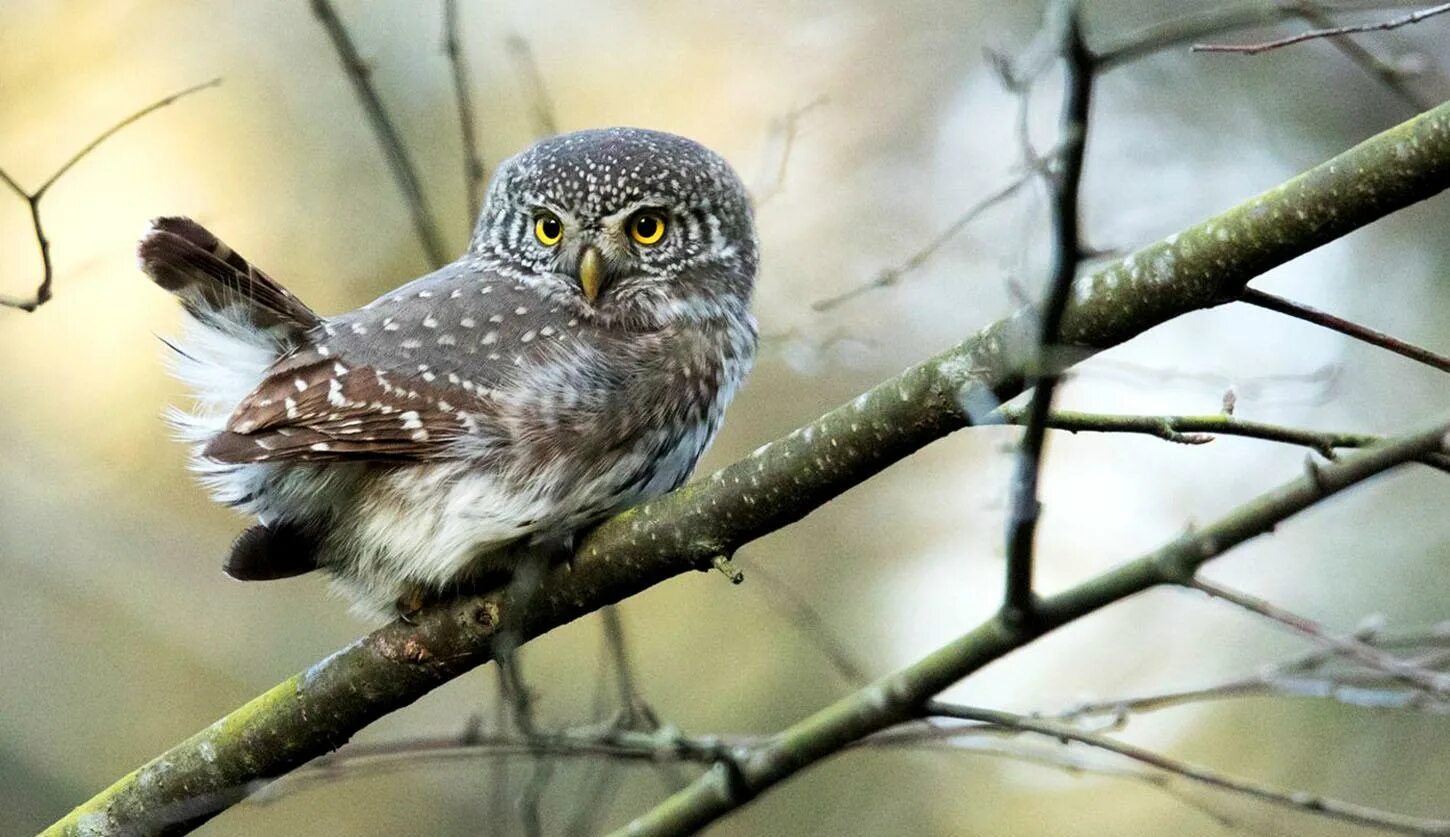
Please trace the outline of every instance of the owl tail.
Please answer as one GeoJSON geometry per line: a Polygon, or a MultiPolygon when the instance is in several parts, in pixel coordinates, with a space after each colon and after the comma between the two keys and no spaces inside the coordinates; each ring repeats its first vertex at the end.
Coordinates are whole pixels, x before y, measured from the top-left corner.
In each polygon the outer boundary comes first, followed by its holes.
{"type": "MultiPolygon", "coordinates": [[[[310,331],[322,325],[322,319],[277,282],[242,258],[200,225],[186,218],[155,219],[137,246],[140,268],[163,288],[178,296],[188,314],[179,337],[162,340],[171,349],[168,360],[172,373],[190,388],[195,400],[188,408],[171,408],[166,415],[178,437],[192,445],[192,465],[216,500],[254,514],[265,512],[265,469],[240,467],[211,460],[203,455],[207,444],[227,427],[227,421],[239,403],[258,386],[277,359],[308,340],[310,331]]],[[[241,555],[254,555],[274,535],[264,531],[252,535],[241,555]]],[[[238,558],[236,575],[265,576],[275,570],[250,569],[259,560],[238,558]]]]}
{"type": "Polygon", "coordinates": [[[237,538],[224,565],[225,573],[235,579],[245,581],[271,580],[292,577],[317,569],[316,558],[320,545],[316,535],[301,525],[286,522],[269,525],[258,524],[247,529],[237,538]]]}
{"type": "Polygon", "coordinates": [[[221,322],[234,327],[264,332],[279,342],[296,343],[302,334],[321,323],[321,318],[281,285],[232,250],[199,224],[187,218],[169,217],[154,220],[140,241],[138,255],[141,269],[160,286],[177,296],[193,317],[205,324],[221,322]]]}

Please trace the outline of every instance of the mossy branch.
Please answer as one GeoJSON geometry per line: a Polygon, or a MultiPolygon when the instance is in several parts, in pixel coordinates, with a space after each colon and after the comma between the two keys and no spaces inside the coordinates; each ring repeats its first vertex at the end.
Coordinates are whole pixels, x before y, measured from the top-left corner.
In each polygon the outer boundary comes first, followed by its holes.
{"type": "MultiPolygon", "coordinates": [[[[1033,314],[1024,310],[900,374],[724,470],[605,522],[585,540],[572,567],[557,568],[525,603],[507,590],[448,603],[424,612],[414,625],[395,623],[377,630],[270,690],[107,788],[47,830],[47,834],[181,833],[197,826],[268,781],[340,746],[363,726],[414,701],[432,689],[494,658],[494,643],[500,636],[524,641],[691,569],[709,568],[714,557],[785,526],[900,459],[966,424],[963,399],[972,392],[989,392],[999,401],[1018,394],[1037,345],[1033,314]]],[[[1248,281],[1266,271],[1450,186],[1450,106],[1449,102],[1400,125],[1251,200],[1077,281],[1060,329],[1061,341],[1080,358],[1123,342],[1176,316],[1235,300],[1248,281]]],[[[1059,597],[1046,608],[1051,621],[1081,608],[1059,597]]],[[[1118,583],[1111,574],[1091,589],[1118,583]]]]}

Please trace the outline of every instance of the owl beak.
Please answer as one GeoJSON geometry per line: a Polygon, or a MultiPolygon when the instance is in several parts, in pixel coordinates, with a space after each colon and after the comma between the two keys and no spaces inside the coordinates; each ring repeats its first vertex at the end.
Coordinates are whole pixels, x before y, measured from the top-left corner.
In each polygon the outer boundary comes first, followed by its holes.
{"type": "Polygon", "coordinates": [[[593,303],[601,290],[606,273],[604,260],[597,248],[593,246],[587,246],[582,255],[578,269],[578,279],[581,287],[588,301],[593,303]]]}

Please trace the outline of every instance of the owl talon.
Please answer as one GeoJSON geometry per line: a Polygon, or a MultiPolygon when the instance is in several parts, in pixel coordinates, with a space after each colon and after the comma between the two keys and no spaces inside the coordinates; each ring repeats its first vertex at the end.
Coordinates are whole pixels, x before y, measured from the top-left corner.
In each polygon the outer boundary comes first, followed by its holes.
{"type": "Polygon", "coordinates": [[[395,604],[398,619],[409,625],[417,624],[416,616],[422,609],[425,603],[425,595],[421,589],[415,588],[398,597],[395,604]]]}

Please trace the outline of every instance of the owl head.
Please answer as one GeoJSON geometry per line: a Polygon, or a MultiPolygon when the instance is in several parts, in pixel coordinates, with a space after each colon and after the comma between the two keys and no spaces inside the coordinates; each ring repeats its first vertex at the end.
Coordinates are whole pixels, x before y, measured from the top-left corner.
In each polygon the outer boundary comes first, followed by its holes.
{"type": "Polygon", "coordinates": [[[533,287],[552,302],[591,319],[657,327],[674,321],[743,316],[748,306],[757,265],[757,244],[749,198],[738,176],[720,156],[692,140],[668,133],[634,128],[608,128],[574,132],[540,141],[500,165],[490,186],[469,249],[488,266],[533,287]]]}

